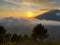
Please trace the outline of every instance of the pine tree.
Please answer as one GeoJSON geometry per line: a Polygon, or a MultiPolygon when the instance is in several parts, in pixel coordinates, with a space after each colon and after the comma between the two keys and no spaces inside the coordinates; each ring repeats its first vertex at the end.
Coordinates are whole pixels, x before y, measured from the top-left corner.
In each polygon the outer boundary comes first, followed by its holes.
{"type": "Polygon", "coordinates": [[[35,40],[39,39],[41,42],[42,43],[44,39],[48,37],[47,29],[46,28],[45,29],[43,25],[39,24],[33,29],[31,37],[34,39],[37,39],[35,40]]]}

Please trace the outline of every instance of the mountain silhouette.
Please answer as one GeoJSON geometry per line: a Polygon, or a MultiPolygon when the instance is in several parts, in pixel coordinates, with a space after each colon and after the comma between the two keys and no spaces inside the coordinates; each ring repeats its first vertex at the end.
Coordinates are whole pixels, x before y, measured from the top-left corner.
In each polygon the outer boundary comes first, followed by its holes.
{"type": "Polygon", "coordinates": [[[36,18],[42,20],[44,19],[47,20],[59,21],[60,21],[60,10],[51,10],[45,13],[35,17],[36,18]]]}

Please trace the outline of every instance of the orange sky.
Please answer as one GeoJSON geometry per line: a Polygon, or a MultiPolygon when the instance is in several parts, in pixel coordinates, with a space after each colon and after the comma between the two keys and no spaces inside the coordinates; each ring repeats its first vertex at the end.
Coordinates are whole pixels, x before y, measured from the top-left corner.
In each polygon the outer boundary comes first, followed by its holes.
{"type": "Polygon", "coordinates": [[[52,0],[54,1],[50,0],[0,0],[0,18],[7,17],[12,17],[21,18],[25,18],[34,17],[39,15],[51,9],[60,9],[60,0],[52,0]]]}
{"type": "Polygon", "coordinates": [[[4,11],[0,11],[0,18],[6,17],[10,17],[23,18],[29,18],[29,16],[34,17],[43,13],[47,11],[48,10],[37,10],[33,12],[34,11],[27,11],[23,12],[17,11],[11,10],[13,11],[8,10],[10,11],[6,10],[4,11]]]}

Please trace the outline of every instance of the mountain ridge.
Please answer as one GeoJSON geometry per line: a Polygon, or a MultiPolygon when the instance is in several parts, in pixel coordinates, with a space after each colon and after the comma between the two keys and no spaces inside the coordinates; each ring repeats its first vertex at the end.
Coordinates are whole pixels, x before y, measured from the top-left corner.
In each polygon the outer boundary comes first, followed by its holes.
{"type": "Polygon", "coordinates": [[[37,16],[35,18],[42,20],[44,19],[45,20],[51,20],[56,21],[60,21],[60,10],[51,10],[47,12],[37,16]]]}

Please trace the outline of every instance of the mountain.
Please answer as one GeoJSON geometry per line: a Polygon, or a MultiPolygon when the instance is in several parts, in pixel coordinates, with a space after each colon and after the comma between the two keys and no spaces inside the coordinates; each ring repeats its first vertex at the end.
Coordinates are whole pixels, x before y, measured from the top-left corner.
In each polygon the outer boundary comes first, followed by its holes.
{"type": "Polygon", "coordinates": [[[39,15],[36,17],[34,17],[41,20],[45,19],[43,20],[51,20],[56,21],[60,21],[60,10],[51,10],[43,14],[39,15]]]}

